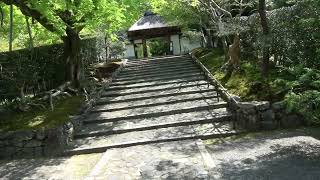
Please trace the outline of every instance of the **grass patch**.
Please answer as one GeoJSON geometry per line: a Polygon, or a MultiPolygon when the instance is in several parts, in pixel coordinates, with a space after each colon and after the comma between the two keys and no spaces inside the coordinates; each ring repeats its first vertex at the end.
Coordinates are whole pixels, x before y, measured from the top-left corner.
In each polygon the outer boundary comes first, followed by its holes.
{"type": "Polygon", "coordinates": [[[59,100],[56,104],[53,112],[49,109],[30,112],[16,113],[7,115],[0,123],[0,131],[6,131],[27,130],[43,128],[50,128],[58,126],[69,120],[69,116],[76,114],[83,103],[84,103],[85,99],[83,96],[72,96],[74,97],[69,97],[65,99],[59,100]]]}

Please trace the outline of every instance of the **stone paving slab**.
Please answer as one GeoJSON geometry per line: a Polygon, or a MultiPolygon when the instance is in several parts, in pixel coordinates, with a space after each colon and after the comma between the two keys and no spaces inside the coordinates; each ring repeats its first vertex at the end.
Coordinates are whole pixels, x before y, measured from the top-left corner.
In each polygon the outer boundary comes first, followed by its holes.
{"type": "Polygon", "coordinates": [[[152,73],[133,74],[128,75],[125,77],[118,77],[118,78],[113,81],[115,82],[119,82],[135,80],[139,78],[145,78],[143,79],[150,78],[158,78],[162,77],[175,76],[188,73],[199,73],[199,68],[195,67],[194,68],[190,68],[176,69],[172,71],[163,71],[165,70],[157,71],[152,71],[152,73]]]}
{"type": "Polygon", "coordinates": [[[99,168],[95,176],[90,178],[101,179],[116,179],[141,180],[164,179],[176,179],[180,180],[184,179],[188,180],[189,179],[208,179],[210,178],[204,164],[200,153],[195,141],[180,141],[182,142],[166,143],[138,146],[120,149],[111,149],[105,153],[110,155],[110,157],[104,166],[99,168]]]}
{"type": "MultiPolygon", "coordinates": [[[[191,94],[184,94],[177,96],[173,96],[144,99],[144,100],[133,101],[125,102],[114,103],[108,104],[108,102],[107,101],[105,105],[98,105],[93,108],[92,107],[92,111],[101,111],[103,110],[125,108],[131,109],[136,106],[152,106],[155,104],[163,103],[167,103],[170,104],[171,102],[182,101],[187,101],[200,98],[204,99],[207,98],[216,99],[218,103],[217,98],[212,98],[216,96],[216,92],[212,91],[207,92],[205,91],[199,91],[199,92],[191,94]]],[[[222,100],[220,99],[219,99],[220,102],[222,100]]]]}
{"type": "Polygon", "coordinates": [[[160,81],[142,82],[134,84],[121,85],[117,85],[115,87],[112,83],[108,89],[105,90],[110,90],[122,88],[128,89],[129,88],[138,88],[148,86],[148,87],[155,86],[159,86],[165,84],[169,84],[180,83],[192,81],[204,80],[204,76],[191,76],[189,77],[188,77],[180,79],[174,79],[170,80],[160,81]]]}
{"type": "Polygon", "coordinates": [[[139,94],[155,92],[160,92],[172,90],[174,89],[179,90],[186,88],[191,88],[196,86],[197,87],[206,85],[206,86],[210,87],[210,84],[208,83],[203,83],[201,84],[195,84],[185,85],[174,87],[167,87],[161,88],[161,87],[153,89],[148,90],[138,91],[124,92],[120,94],[121,93],[115,92],[108,92],[103,94],[102,96],[105,97],[116,97],[121,95],[122,96],[132,95],[139,94]]]}
{"type": "Polygon", "coordinates": [[[81,180],[85,178],[90,172],[95,165],[99,160],[103,154],[90,154],[88,155],[79,155],[68,157],[39,158],[33,159],[4,160],[0,160],[0,180],[44,180],[46,179],[51,180],[81,180]]]}
{"type": "Polygon", "coordinates": [[[147,67],[151,66],[151,67],[168,66],[173,66],[177,64],[191,64],[194,62],[190,59],[180,60],[175,59],[177,60],[167,61],[154,61],[150,62],[134,63],[130,63],[126,65],[126,67],[131,68],[147,67]]]}
{"type": "Polygon", "coordinates": [[[133,71],[144,70],[142,71],[153,70],[151,69],[156,70],[163,69],[163,70],[171,68],[177,68],[185,66],[189,66],[194,65],[193,61],[182,61],[178,62],[164,63],[144,64],[133,66],[126,66],[124,70],[124,72],[128,71],[132,72],[133,71]]]}
{"type": "Polygon", "coordinates": [[[148,68],[138,69],[128,70],[122,71],[119,77],[126,77],[135,75],[139,76],[146,75],[159,74],[164,74],[169,73],[173,71],[178,71],[182,70],[191,69],[195,68],[199,70],[199,67],[194,64],[188,64],[190,65],[178,66],[171,66],[164,68],[148,68]]]}
{"type": "Polygon", "coordinates": [[[74,140],[73,145],[73,150],[79,150],[87,148],[91,149],[99,147],[112,146],[119,144],[133,144],[136,142],[144,142],[158,140],[165,140],[174,138],[178,138],[210,135],[221,134],[235,133],[231,128],[229,122],[220,122],[222,123],[208,124],[199,124],[187,126],[182,126],[165,128],[155,129],[153,130],[137,131],[120,134],[116,134],[104,136],[90,137],[78,139],[74,140]]]}
{"type": "Polygon", "coordinates": [[[146,63],[154,62],[158,62],[162,61],[167,62],[165,61],[181,60],[190,59],[190,56],[178,55],[180,56],[174,56],[158,57],[151,57],[144,59],[131,59],[127,61],[131,63],[135,63],[148,62],[146,63]]]}
{"type": "Polygon", "coordinates": [[[178,88],[186,86],[194,85],[195,86],[207,84],[209,83],[203,80],[199,80],[201,81],[182,82],[181,83],[167,84],[161,86],[145,87],[136,88],[132,89],[114,90],[110,90],[103,93],[103,96],[107,96],[109,94],[114,94],[116,93],[120,95],[122,93],[130,93],[143,91],[154,90],[163,90],[167,88],[178,88]]]}
{"type": "Polygon", "coordinates": [[[180,67],[171,67],[169,68],[156,70],[154,69],[150,71],[140,71],[136,72],[122,71],[122,73],[117,76],[117,79],[130,77],[134,76],[139,77],[137,76],[149,75],[162,74],[171,73],[169,72],[174,72],[182,70],[184,71],[189,70],[197,70],[200,68],[194,64],[192,65],[191,65],[180,67]]]}
{"type": "Polygon", "coordinates": [[[153,70],[151,69],[158,70],[162,68],[164,70],[175,68],[179,68],[187,66],[194,66],[195,64],[190,60],[186,61],[183,61],[167,63],[162,63],[144,64],[130,65],[125,67],[124,71],[130,71],[130,72],[139,70],[148,71],[153,70]]]}
{"type": "Polygon", "coordinates": [[[204,77],[203,73],[199,71],[200,72],[189,73],[185,74],[181,74],[169,76],[162,77],[146,78],[140,78],[133,80],[123,81],[117,82],[113,82],[112,85],[125,85],[134,84],[143,83],[147,81],[150,82],[158,82],[172,80],[184,80],[184,79],[196,76],[198,76],[200,80],[201,76],[204,77]]]}
{"type": "Polygon", "coordinates": [[[189,61],[192,59],[188,57],[177,57],[179,58],[175,58],[159,59],[154,59],[144,60],[140,60],[134,61],[130,60],[126,63],[129,65],[147,64],[158,63],[166,63],[170,62],[183,61],[189,61]]]}
{"type": "Polygon", "coordinates": [[[95,133],[105,131],[114,131],[127,129],[131,129],[143,127],[154,126],[162,124],[166,124],[183,122],[187,122],[205,120],[212,120],[212,119],[231,115],[227,110],[226,108],[221,108],[219,109],[215,109],[199,111],[194,112],[177,114],[157,117],[146,118],[127,120],[118,121],[114,122],[102,123],[98,125],[96,124],[88,124],[82,128],[81,132],[79,133],[84,134],[95,133]]]}
{"type": "Polygon", "coordinates": [[[307,135],[300,130],[292,130],[292,132],[283,132],[261,133],[261,134],[246,138],[241,138],[237,140],[224,140],[224,143],[215,144],[211,144],[211,140],[207,142],[206,148],[210,153],[215,166],[209,173],[216,179],[227,180],[231,179],[262,180],[316,180],[320,179],[320,140],[307,135]]]}
{"type": "Polygon", "coordinates": [[[199,85],[201,86],[196,86],[174,89],[167,89],[169,90],[163,89],[162,91],[152,92],[147,92],[139,94],[135,94],[123,95],[122,97],[121,93],[118,97],[107,97],[101,98],[98,102],[98,103],[102,101],[105,102],[113,102],[135,98],[144,97],[157,96],[167,94],[179,93],[192,91],[211,90],[214,92],[215,91],[215,87],[211,85],[208,88],[208,85],[199,85]]]}
{"type": "MultiPolygon", "coordinates": [[[[198,100],[187,102],[178,103],[172,104],[161,105],[152,107],[146,107],[130,109],[116,111],[110,112],[98,112],[87,115],[86,120],[87,121],[101,119],[107,119],[118,118],[123,117],[140,115],[145,114],[149,114],[159,112],[173,111],[181,109],[186,109],[199,107],[204,106],[209,106],[217,104],[217,99],[204,99],[202,100],[198,100]]],[[[225,104],[221,104],[225,106],[227,105],[225,104]]],[[[222,103],[224,102],[219,102],[222,103]]]]}

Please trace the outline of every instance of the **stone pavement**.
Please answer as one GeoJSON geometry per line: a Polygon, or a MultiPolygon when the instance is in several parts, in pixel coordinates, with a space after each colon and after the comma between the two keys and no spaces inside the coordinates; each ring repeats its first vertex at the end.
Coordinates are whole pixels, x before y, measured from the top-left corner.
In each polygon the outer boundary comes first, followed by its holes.
{"type": "Polygon", "coordinates": [[[7,160],[0,160],[0,179],[3,180],[21,180],[19,179],[28,180],[46,180],[44,179],[53,180],[80,180],[85,178],[100,159],[103,154],[92,154],[88,155],[79,155],[68,157],[59,157],[45,158],[29,159],[7,160]]]}
{"type": "Polygon", "coordinates": [[[263,133],[253,137],[236,140],[227,140],[223,143],[217,144],[210,144],[210,141],[207,142],[206,148],[211,155],[214,167],[210,173],[214,179],[230,180],[228,179],[261,180],[320,180],[320,143],[319,139],[314,138],[299,130],[296,130],[291,132],[283,132],[263,133]]]}
{"type": "Polygon", "coordinates": [[[195,141],[189,141],[181,141],[177,142],[153,144],[117,149],[111,149],[106,152],[106,156],[108,156],[103,164],[95,170],[95,173],[88,176],[87,179],[126,179],[130,180],[159,179],[210,179],[209,174],[201,154],[195,141]]]}
{"type": "Polygon", "coordinates": [[[199,179],[254,180],[302,180],[316,180],[320,179],[320,140],[305,133],[304,130],[293,130],[288,132],[284,131],[263,133],[257,135],[253,135],[228,139],[211,139],[203,141],[205,150],[201,149],[201,145],[198,140],[190,140],[142,145],[124,148],[110,149],[103,154],[96,154],[78,155],[69,157],[57,158],[26,159],[5,161],[0,161],[0,179],[6,180],[27,179],[37,180],[41,179],[64,180],[89,180],[98,179],[108,180],[125,179],[129,180],[160,179],[170,180],[175,179],[199,179]]]}

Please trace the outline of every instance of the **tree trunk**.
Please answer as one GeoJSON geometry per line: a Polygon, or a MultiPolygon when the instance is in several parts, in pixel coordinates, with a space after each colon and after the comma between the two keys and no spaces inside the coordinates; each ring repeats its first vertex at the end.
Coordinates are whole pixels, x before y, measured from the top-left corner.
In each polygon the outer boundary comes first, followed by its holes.
{"type": "Polygon", "coordinates": [[[225,62],[228,62],[229,60],[229,55],[228,44],[225,36],[223,36],[222,35],[221,40],[223,47],[225,58],[225,62]]]}
{"type": "Polygon", "coordinates": [[[207,45],[207,40],[206,35],[207,37],[206,28],[207,27],[202,26],[201,29],[201,33],[203,42],[203,46],[206,47],[207,45]]]}
{"type": "Polygon", "coordinates": [[[81,51],[80,53],[81,47],[81,40],[79,34],[75,30],[71,28],[67,28],[66,31],[67,36],[63,37],[64,45],[64,57],[66,61],[67,67],[66,79],[72,82],[73,82],[74,86],[78,88],[80,87],[80,83],[81,65],[80,60],[81,62],[81,51]]]}
{"type": "Polygon", "coordinates": [[[34,46],[33,47],[33,42],[32,31],[30,25],[29,20],[27,16],[25,16],[25,17],[27,28],[28,33],[29,37],[29,50],[31,51],[32,50],[34,46]]]}
{"type": "Polygon", "coordinates": [[[13,14],[14,8],[13,10],[13,6],[11,3],[10,8],[10,23],[9,38],[9,52],[11,52],[13,48],[12,46],[13,40],[13,14]]]}
{"type": "Polygon", "coordinates": [[[106,34],[105,39],[105,43],[106,57],[106,62],[107,64],[110,60],[110,52],[111,54],[110,49],[110,44],[109,39],[106,34]]]}
{"type": "Polygon", "coordinates": [[[209,49],[213,48],[213,47],[212,43],[213,45],[212,40],[212,33],[210,29],[207,29],[207,38],[206,36],[207,40],[207,46],[206,44],[207,48],[211,48],[209,49]]]}
{"type": "Polygon", "coordinates": [[[258,10],[260,17],[260,21],[263,33],[263,46],[262,48],[263,54],[261,71],[264,78],[267,78],[269,73],[269,59],[270,59],[268,38],[269,34],[269,29],[266,11],[266,0],[259,0],[258,10]]]}
{"type": "Polygon", "coordinates": [[[145,39],[143,39],[143,54],[144,58],[147,58],[148,56],[147,44],[145,39]]]}
{"type": "Polygon", "coordinates": [[[20,88],[20,94],[21,102],[24,103],[25,103],[25,95],[24,91],[25,87],[25,82],[23,82],[20,88]]]}

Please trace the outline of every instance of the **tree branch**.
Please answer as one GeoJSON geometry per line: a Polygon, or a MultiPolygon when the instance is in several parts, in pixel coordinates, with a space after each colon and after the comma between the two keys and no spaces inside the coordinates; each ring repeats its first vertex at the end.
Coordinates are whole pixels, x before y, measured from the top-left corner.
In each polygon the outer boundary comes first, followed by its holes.
{"type": "Polygon", "coordinates": [[[228,11],[222,8],[213,0],[210,1],[214,8],[218,9],[220,11],[225,15],[229,17],[232,17],[232,14],[228,11]]]}

